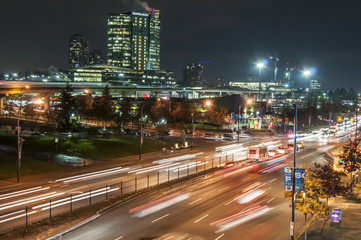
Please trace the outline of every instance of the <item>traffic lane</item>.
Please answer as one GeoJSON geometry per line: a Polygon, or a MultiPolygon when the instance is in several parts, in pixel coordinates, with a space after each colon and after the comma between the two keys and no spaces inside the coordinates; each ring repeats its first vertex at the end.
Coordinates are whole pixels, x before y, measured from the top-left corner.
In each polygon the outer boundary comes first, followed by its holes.
{"type": "MultiPolygon", "coordinates": [[[[157,217],[167,216],[168,217],[163,217],[168,219],[166,223],[164,224],[169,224],[169,226],[162,226],[159,228],[164,229],[170,230],[175,227],[173,226],[178,224],[174,224],[174,222],[169,220],[171,215],[172,216],[177,216],[175,221],[179,224],[179,222],[185,222],[190,218],[194,215],[195,211],[194,209],[186,210],[188,206],[184,206],[185,208],[181,207],[175,209],[179,209],[182,211],[178,214],[172,212],[168,213],[161,211],[157,217]],[[182,218],[180,214],[184,214],[182,218]]],[[[222,193],[220,196],[218,192],[213,191],[213,192],[208,189],[205,189],[202,191],[206,191],[213,201],[211,200],[207,201],[203,204],[201,205],[200,212],[196,211],[197,215],[192,218],[196,218],[201,215],[203,216],[200,217],[208,215],[205,212],[206,211],[207,212],[209,208],[210,209],[214,208],[220,200],[218,198],[221,196],[226,197],[226,202],[230,199],[234,198],[234,192],[231,192],[231,196],[227,196],[227,194],[222,193]],[[205,213],[204,215],[201,214],[205,213]]],[[[152,231],[146,234],[145,233],[144,231],[149,231],[147,230],[142,229],[142,234],[137,235],[140,230],[136,228],[136,232],[128,227],[125,228],[128,232],[129,230],[134,233],[127,233],[125,232],[114,234],[114,236],[118,236],[120,234],[124,234],[124,236],[135,236],[135,238],[128,238],[131,239],[136,239],[136,237],[153,236],[154,234],[156,235],[161,234],[160,229],[156,229],[152,226],[153,232],[152,231]]],[[[192,197],[198,198],[192,201],[192,202],[196,200],[202,198],[202,193],[201,195],[197,195],[197,193],[192,193],[192,197]]],[[[223,206],[220,207],[220,212],[224,213],[226,208],[223,206]]],[[[235,183],[234,179],[231,179],[230,182],[229,182],[224,185],[235,183]]],[[[101,239],[107,239],[107,237],[103,235],[100,235],[101,239]]],[[[221,184],[220,189],[221,189],[225,187],[228,187],[221,184]]],[[[135,224],[139,226],[140,223],[135,222],[132,226],[135,224]]],[[[206,227],[207,231],[205,232],[208,232],[208,224],[206,227]]],[[[167,209],[168,211],[172,211],[172,209],[167,209]]],[[[113,219],[112,215],[109,219],[113,219]]],[[[143,226],[144,225],[142,220],[141,222],[143,226]]],[[[213,184],[211,188],[214,188],[213,184]]],[[[116,216],[119,213],[115,213],[116,216]]],[[[193,224],[189,224],[193,227],[193,224]]],[[[101,231],[101,228],[98,230],[101,231]]],[[[93,226],[92,228],[89,229],[93,229],[93,226]]],[[[71,237],[74,238],[74,236],[71,237]]]]}
{"type": "MultiPolygon", "coordinates": [[[[125,216],[129,215],[129,214],[126,210],[133,207],[137,206],[145,202],[144,200],[142,201],[135,201],[130,203],[131,206],[127,208],[120,208],[115,211],[105,215],[101,218],[106,218],[111,222],[104,224],[107,225],[112,224],[113,219],[118,219],[115,217],[121,215],[125,216]]],[[[129,216],[128,216],[129,220],[131,223],[124,228],[122,234],[128,238],[128,236],[132,236],[140,231],[137,227],[134,230],[134,226],[144,226],[143,219],[135,219],[137,221],[133,222],[134,218],[129,218],[129,216]]],[[[87,232],[89,229],[91,236],[95,239],[108,239],[106,234],[102,231],[103,227],[102,226],[98,227],[93,226],[89,228],[87,227],[83,234],[90,234],[87,232]],[[99,235],[99,238],[95,238],[100,231],[103,233],[99,235]],[[93,230],[96,233],[92,234],[93,230]]],[[[69,238],[67,238],[68,234],[63,237],[63,238],[68,239],[82,239],[84,235],[80,234],[79,238],[76,238],[73,234],[73,232],[69,238]]],[[[150,199],[155,199],[154,195],[154,193],[152,198],[150,195],[150,199]]],[[[105,219],[103,219],[99,222],[104,223],[105,219]]],[[[118,234],[113,234],[113,237],[120,235],[118,234]]],[[[144,232],[144,229],[142,229],[141,232],[144,232]]],[[[162,215],[163,212],[158,213],[162,215]]],[[[190,216],[186,216],[187,219],[190,216]]],[[[120,227],[116,228],[114,229],[120,229],[118,228],[120,227]]],[[[75,231],[79,231],[81,230],[77,230],[75,231]]],[[[208,192],[210,191],[205,191],[208,192]]]]}

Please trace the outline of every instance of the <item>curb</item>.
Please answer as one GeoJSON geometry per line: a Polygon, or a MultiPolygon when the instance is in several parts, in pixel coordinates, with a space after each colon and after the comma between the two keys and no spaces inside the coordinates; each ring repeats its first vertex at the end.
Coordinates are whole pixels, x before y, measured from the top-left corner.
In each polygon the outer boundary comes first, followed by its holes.
{"type": "Polygon", "coordinates": [[[41,239],[44,240],[54,240],[58,238],[59,236],[61,240],[61,236],[76,229],[77,228],[82,226],[96,219],[102,215],[98,213],[97,214],[76,224],[58,233],[52,235],[48,237],[41,239]]]}

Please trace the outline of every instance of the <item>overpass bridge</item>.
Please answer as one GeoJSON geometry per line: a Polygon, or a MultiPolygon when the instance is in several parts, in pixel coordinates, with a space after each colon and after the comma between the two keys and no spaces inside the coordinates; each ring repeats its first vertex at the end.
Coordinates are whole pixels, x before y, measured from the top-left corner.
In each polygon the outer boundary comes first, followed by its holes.
{"type": "Polygon", "coordinates": [[[160,97],[165,96],[173,98],[185,98],[189,99],[212,98],[228,95],[240,95],[245,98],[250,97],[255,97],[259,91],[231,89],[220,89],[197,87],[190,88],[180,87],[145,86],[135,85],[125,85],[127,86],[113,85],[110,83],[76,82],[46,82],[24,81],[0,81],[0,103],[1,115],[3,112],[3,99],[10,94],[15,95],[23,94],[37,96],[44,98],[44,110],[47,111],[49,109],[51,96],[57,96],[65,88],[67,84],[70,84],[76,93],[80,94],[87,91],[96,95],[100,95],[104,87],[108,85],[112,97],[148,98],[151,97],[160,97]]]}

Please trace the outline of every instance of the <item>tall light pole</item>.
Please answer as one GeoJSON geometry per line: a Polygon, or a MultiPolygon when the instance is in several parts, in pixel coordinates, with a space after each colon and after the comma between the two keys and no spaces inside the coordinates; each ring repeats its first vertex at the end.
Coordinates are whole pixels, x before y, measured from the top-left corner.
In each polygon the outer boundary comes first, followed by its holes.
{"type": "Polygon", "coordinates": [[[239,143],[240,131],[240,114],[241,104],[238,108],[239,112],[238,110],[238,132],[237,143],[239,143]]]}
{"type": "Polygon", "coordinates": [[[258,65],[257,66],[259,70],[259,78],[258,76],[259,84],[259,91],[258,95],[259,93],[258,97],[259,99],[257,100],[261,101],[261,71],[264,66],[264,63],[260,62],[256,64],[258,65]]]}
{"type": "Polygon", "coordinates": [[[140,138],[139,153],[139,161],[141,160],[142,152],[143,136],[143,128],[142,124],[143,118],[143,109],[144,105],[142,105],[141,109],[140,124],[140,138]]]}
{"type": "Polygon", "coordinates": [[[291,223],[292,231],[291,240],[294,240],[295,224],[295,195],[296,197],[295,188],[295,177],[296,163],[297,145],[297,102],[295,105],[294,130],[294,157],[293,168],[292,175],[293,173],[292,182],[292,216],[291,223]]]}
{"type": "Polygon", "coordinates": [[[20,182],[20,173],[21,159],[22,145],[25,140],[21,138],[20,137],[20,116],[22,104],[22,100],[20,96],[19,98],[19,108],[17,118],[17,148],[18,152],[17,163],[17,182],[20,182]]]}
{"type": "Polygon", "coordinates": [[[192,116],[192,137],[191,150],[193,150],[194,138],[195,131],[194,122],[194,109],[193,107],[192,116]]]}
{"type": "MultiPolygon", "coordinates": [[[[309,81],[309,76],[311,75],[311,71],[310,70],[307,70],[303,71],[303,73],[304,74],[306,79],[306,83],[310,82],[309,81]]],[[[308,113],[309,113],[308,120],[308,124],[310,130],[310,128],[311,118],[310,113],[310,107],[308,113]]]]}

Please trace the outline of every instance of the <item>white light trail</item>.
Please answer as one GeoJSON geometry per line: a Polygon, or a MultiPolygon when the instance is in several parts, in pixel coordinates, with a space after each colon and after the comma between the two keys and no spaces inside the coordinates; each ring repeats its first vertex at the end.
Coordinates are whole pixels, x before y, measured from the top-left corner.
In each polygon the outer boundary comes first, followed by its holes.
{"type": "Polygon", "coordinates": [[[42,195],[29,198],[12,202],[11,202],[4,204],[0,205],[4,207],[0,207],[0,210],[2,210],[18,206],[34,202],[42,200],[47,199],[58,196],[62,195],[65,193],[60,193],[53,192],[45,194],[42,195]]]}
{"type": "MultiPolygon", "coordinates": [[[[22,214],[9,218],[2,220],[0,220],[0,223],[2,223],[16,219],[22,217],[26,216],[26,213],[25,213],[23,214],[22,214]]],[[[35,213],[38,211],[31,211],[33,212],[28,212],[27,215],[30,215],[35,213]]]]}
{"type": "Polygon", "coordinates": [[[128,170],[130,168],[126,168],[119,167],[115,168],[100,171],[84,174],[79,175],[60,179],[54,181],[57,182],[62,181],[65,183],[77,181],[86,179],[98,177],[100,176],[113,174],[128,170]]]}
{"type": "Polygon", "coordinates": [[[47,187],[43,188],[40,186],[38,187],[36,187],[19,191],[14,192],[0,195],[0,200],[6,199],[14,197],[18,197],[19,196],[24,195],[35,192],[46,190],[50,188],[51,187],[47,187]]]}

